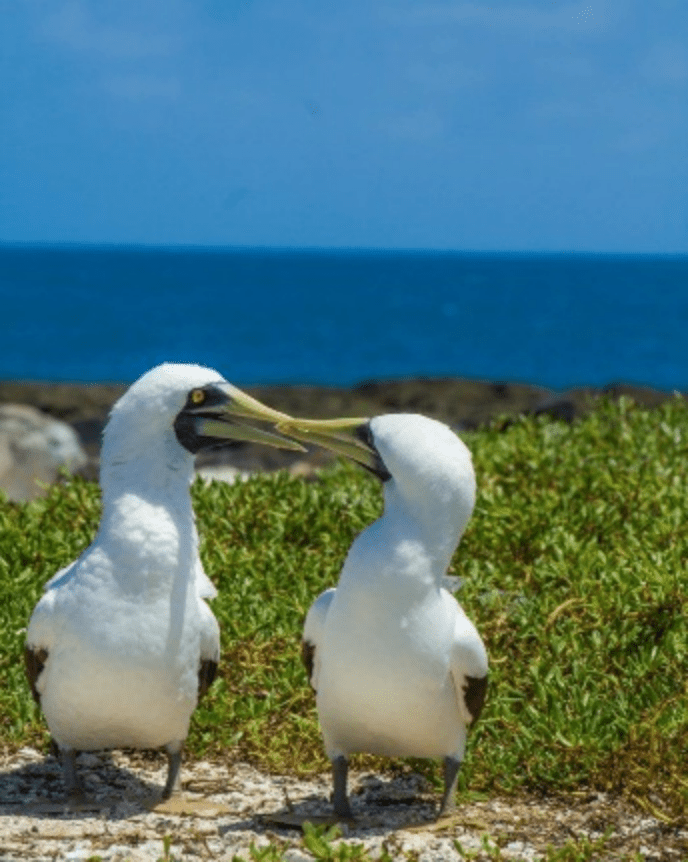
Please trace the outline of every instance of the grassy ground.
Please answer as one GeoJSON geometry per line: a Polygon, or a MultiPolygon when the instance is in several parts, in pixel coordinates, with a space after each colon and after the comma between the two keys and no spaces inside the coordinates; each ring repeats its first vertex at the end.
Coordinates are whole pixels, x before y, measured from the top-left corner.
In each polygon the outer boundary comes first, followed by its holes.
{"type": "MultiPolygon", "coordinates": [[[[478,505],[450,569],[467,579],[458,595],[488,645],[492,680],[485,712],[471,738],[461,784],[468,798],[503,792],[560,792],[588,787],[619,792],[658,816],[680,818],[687,804],[687,436],[687,406],[680,399],[646,411],[625,400],[602,404],[592,415],[570,426],[541,418],[502,423],[464,437],[473,452],[478,482],[478,505]]],[[[192,492],[200,530],[202,561],[220,591],[213,605],[223,636],[222,675],[194,717],[187,747],[196,754],[225,753],[273,770],[307,773],[326,768],[312,696],[299,660],[299,637],[304,616],[315,595],[334,583],[352,538],[380,513],[380,485],[360,470],[343,464],[323,473],[316,484],[281,473],[259,476],[235,485],[195,483],[192,492]]],[[[50,490],[46,499],[24,505],[0,503],[0,745],[43,742],[46,730],[24,680],[22,653],[24,626],[47,578],[78,555],[92,539],[99,521],[99,491],[95,485],[76,480],[50,490]]],[[[376,768],[410,766],[361,756],[354,765],[376,768]]],[[[439,779],[432,762],[411,761],[411,765],[439,779]]]]}

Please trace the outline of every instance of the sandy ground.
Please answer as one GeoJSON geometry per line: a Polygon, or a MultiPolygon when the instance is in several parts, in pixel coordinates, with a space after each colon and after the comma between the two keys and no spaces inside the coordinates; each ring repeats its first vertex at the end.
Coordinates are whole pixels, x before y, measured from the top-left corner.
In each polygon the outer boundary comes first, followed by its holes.
{"type": "MultiPolygon", "coordinates": [[[[77,811],[65,808],[59,764],[27,747],[4,757],[0,778],[0,859],[7,861],[49,860],[80,861],[91,859],[126,861],[252,859],[252,851],[275,843],[284,861],[307,861],[317,859],[302,844],[301,822],[328,815],[329,776],[301,779],[266,775],[247,765],[187,761],[182,768],[183,792],[164,805],[157,799],[165,777],[164,755],[123,752],[82,755],[78,762],[88,794],[88,809],[77,811]]],[[[352,804],[357,820],[350,826],[341,824],[343,842],[361,843],[370,857],[379,857],[384,845],[393,860],[456,861],[467,859],[532,860],[545,858],[549,849],[587,840],[592,852],[586,859],[620,860],[637,858],[659,861],[687,860],[687,827],[668,824],[605,795],[586,791],[568,798],[535,798],[498,799],[460,806],[451,819],[435,820],[437,797],[420,775],[395,778],[353,773],[351,780],[352,804]]]]}

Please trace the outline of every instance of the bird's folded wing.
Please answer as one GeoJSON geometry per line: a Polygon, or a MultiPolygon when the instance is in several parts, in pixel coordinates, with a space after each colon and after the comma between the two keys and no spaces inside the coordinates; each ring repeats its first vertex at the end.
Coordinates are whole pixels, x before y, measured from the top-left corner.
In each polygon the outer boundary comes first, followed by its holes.
{"type": "Polygon", "coordinates": [[[451,652],[451,673],[454,683],[461,714],[468,726],[477,721],[484,705],[488,683],[488,659],[485,647],[476,629],[453,596],[447,593],[448,598],[455,610],[455,625],[454,636],[451,652]]]}
{"type": "Polygon", "coordinates": [[[220,658],[220,636],[219,627],[214,615],[204,601],[199,601],[199,609],[201,622],[200,645],[199,680],[198,689],[198,699],[202,698],[209,688],[215,678],[220,658]]]}
{"type": "Polygon", "coordinates": [[[198,700],[202,699],[212,684],[216,676],[218,665],[216,660],[202,658],[199,666],[198,679],[198,700]]]}
{"type": "Polygon", "coordinates": [[[217,595],[217,589],[206,574],[200,561],[197,557],[197,561],[195,567],[195,585],[197,593],[200,598],[215,598],[217,595]]]}
{"type": "Polygon", "coordinates": [[[306,617],[302,638],[302,659],[306,669],[309,681],[316,692],[318,689],[318,675],[319,671],[318,656],[319,647],[321,644],[324,627],[328,610],[336,591],[332,588],[325,591],[315,600],[306,617]]]}
{"type": "Polygon", "coordinates": [[[44,589],[52,588],[71,570],[78,560],[76,560],[71,563],[65,567],[61,569],[46,582],[44,589]]]}
{"type": "Polygon", "coordinates": [[[40,705],[40,694],[37,687],[37,681],[43,669],[48,657],[48,653],[46,649],[25,646],[25,667],[26,673],[34,700],[40,705]]]}

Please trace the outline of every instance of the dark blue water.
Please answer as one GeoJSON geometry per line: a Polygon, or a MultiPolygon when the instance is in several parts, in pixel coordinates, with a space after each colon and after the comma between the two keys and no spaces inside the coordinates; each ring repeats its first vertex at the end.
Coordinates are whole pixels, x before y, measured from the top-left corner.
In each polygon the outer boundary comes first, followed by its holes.
{"type": "Polygon", "coordinates": [[[161,361],[189,361],[214,367],[238,384],[294,383],[348,385],[367,379],[418,376],[451,376],[534,383],[560,389],[576,385],[604,385],[615,381],[650,385],[659,388],[687,390],[687,257],[679,256],[540,255],[378,252],[0,246],[0,296],[2,300],[0,379],[130,381],[161,361]]]}

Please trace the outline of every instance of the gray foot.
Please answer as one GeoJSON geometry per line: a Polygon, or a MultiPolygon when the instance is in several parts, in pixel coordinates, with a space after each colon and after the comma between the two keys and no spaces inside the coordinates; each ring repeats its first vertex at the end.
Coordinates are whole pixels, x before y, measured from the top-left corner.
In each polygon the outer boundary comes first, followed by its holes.
{"type": "Polygon", "coordinates": [[[70,802],[81,802],[84,798],[84,792],[81,784],[78,778],[76,768],[76,750],[72,749],[62,748],[61,753],[63,768],[63,775],[67,797],[70,802]]]}
{"type": "Polygon", "coordinates": [[[168,773],[165,786],[162,793],[162,799],[166,800],[170,798],[177,785],[182,756],[182,744],[177,742],[175,743],[166,745],[166,749],[168,760],[168,773]]]}
{"type": "Polygon", "coordinates": [[[353,816],[347,796],[347,786],[348,762],[346,757],[341,756],[332,760],[333,784],[333,808],[337,817],[349,820],[353,820],[353,816]]]}
{"type": "Polygon", "coordinates": [[[444,790],[439,813],[439,817],[445,816],[451,813],[455,804],[455,799],[461,762],[451,757],[446,757],[444,760],[444,790]]]}

